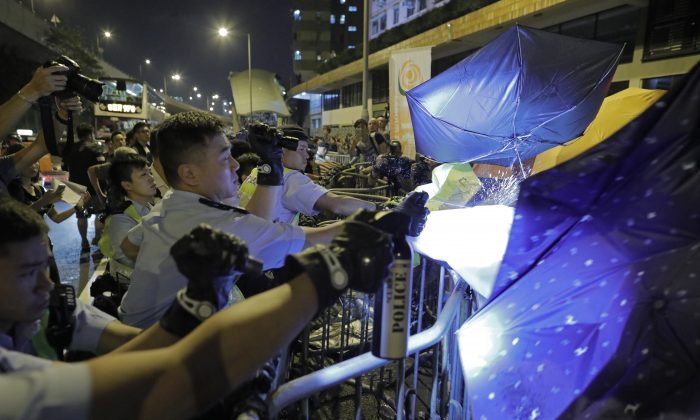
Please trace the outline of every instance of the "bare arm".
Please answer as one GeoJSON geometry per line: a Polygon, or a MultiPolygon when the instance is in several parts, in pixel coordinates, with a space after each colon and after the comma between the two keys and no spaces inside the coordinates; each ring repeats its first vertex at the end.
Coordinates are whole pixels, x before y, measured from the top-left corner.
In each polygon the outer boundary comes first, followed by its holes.
{"type": "Polygon", "coordinates": [[[175,345],[166,349],[109,355],[88,362],[93,380],[91,414],[92,418],[167,418],[172,419],[189,418],[229,392],[246,380],[265,362],[291,341],[313,316],[317,307],[315,290],[310,280],[305,276],[247,300],[215,315],[175,345]]]}
{"type": "MultiPolygon", "coordinates": [[[[87,191],[82,194],[80,199],[76,206],[70,208],[60,213],[56,212],[55,207],[53,207],[49,210],[48,215],[51,220],[56,223],[60,223],[76,213],[77,208],[82,208],[90,199],[90,195],[87,191]]],[[[50,193],[48,192],[44,194],[44,197],[50,193]]],[[[58,200],[61,196],[59,193],[58,200]]]]}
{"type": "Polygon", "coordinates": [[[332,240],[341,230],[344,222],[340,221],[323,227],[318,227],[314,228],[310,227],[301,227],[304,231],[306,239],[305,246],[306,247],[312,246],[318,244],[329,244],[332,240]]]}
{"type": "Polygon", "coordinates": [[[6,102],[0,105],[0,137],[4,138],[16,125],[22,117],[40,97],[48,95],[55,91],[65,89],[67,77],[63,75],[53,75],[56,71],[67,70],[62,66],[53,66],[55,67],[45,68],[39,67],[35,72],[31,80],[6,102]]]}
{"type": "MultiPolygon", "coordinates": [[[[37,161],[43,156],[48,153],[45,142],[44,134],[41,130],[37,136],[36,140],[31,145],[31,146],[11,155],[15,165],[15,169],[18,174],[37,161]]],[[[75,97],[61,101],[57,112],[63,120],[68,118],[68,110],[78,112],[83,108],[79,98],[75,97]]],[[[65,126],[54,117],[54,128],[56,138],[59,138],[65,126]]]]}
{"type": "Polygon", "coordinates": [[[98,197],[104,206],[106,198],[106,194],[101,188],[100,183],[97,175],[99,170],[105,165],[109,165],[109,163],[102,163],[96,165],[90,166],[87,171],[87,174],[90,182],[94,189],[97,193],[98,197]]]}
{"type": "Polygon", "coordinates": [[[267,220],[273,221],[277,215],[278,208],[281,206],[281,199],[284,187],[282,185],[276,186],[257,185],[253,194],[249,202],[247,203],[246,208],[250,213],[267,220]]]}
{"type": "Polygon", "coordinates": [[[373,203],[353,197],[339,195],[329,192],[319,198],[314,205],[314,208],[318,210],[325,210],[343,216],[348,216],[359,209],[363,209],[372,211],[376,210],[376,205],[373,203]]]}

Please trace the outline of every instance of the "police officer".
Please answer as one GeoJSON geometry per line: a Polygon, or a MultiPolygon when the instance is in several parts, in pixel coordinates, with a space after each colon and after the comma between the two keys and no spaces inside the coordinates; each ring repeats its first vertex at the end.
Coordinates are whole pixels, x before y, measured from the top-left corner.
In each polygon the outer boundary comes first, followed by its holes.
{"type": "MultiPolygon", "coordinates": [[[[285,137],[297,139],[296,143],[282,149],[282,163],[284,167],[284,181],[281,203],[273,220],[285,223],[297,224],[300,213],[309,216],[315,216],[322,210],[347,217],[359,209],[376,210],[375,204],[370,202],[352,197],[336,195],[314,182],[303,172],[308,158],[308,137],[301,127],[289,125],[282,128],[282,132],[285,137]],[[290,149],[293,145],[296,149],[290,149]]],[[[257,180],[257,171],[254,170],[241,186],[240,191],[240,204],[245,207],[255,191],[257,180]]]]}
{"type": "MultiPolygon", "coordinates": [[[[181,290],[161,321],[113,353],[83,363],[56,365],[26,354],[0,348],[0,418],[56,419],[117,418],[190,418],[235,389],[261,365],[295,337],[313,315],[334,302],[347,286],[362,292],[374,292],[388,276],[393,257],[391,236],[368,225],[354,220],[345,224],[329,247],[321,245],[287,257],[285,267],[292,281],[217,314],[223,305],[221,290],[227,290],[231,272],[239,270],[247,258],[247,247],[239,239],[201,227],[176,242],[170,251],[177,266],[189,280],[187,287],[181,290]],[[163,343],[187,336],[176,345],[162,348],[163,343]]],[[[10,214],[16,222],[0,242],[0,263],[1,267],[0,298],[8,298],[0,308],[0,321],[5,328],[8,316],[34,318],[47,306],[50,290],[47,274],[46,226],[29,208],[18,209],[0,200],[0,221],[10,214]]]]}
{"type": "MultiPolygon", "coordinates": [[[[201,112],[187,112],[169,117],[158,129],[158,149],[164,172],[172,187],[171,193],[162,200],[159,214],[150,214],[142,220],[140,230],[143,234],[129,289],[121,302],[120,317],[127,324],[143,328],[154,324],[170,305],[177,291],[185,285],[185,279],[178,271],[168,252],[173,243],[200,223],[207,223],[218,229],[231,233],[245,240],[252,255],[263,261],[265,269],[280,267],[286,255],[299,251],[307,246],[319,243],[329,243],[341,226],[303,229],[285,224],[275,224],[239,209],[224,205],[223,201],[237,193],[238,185],[236,172],[239,164],[230,156],[230,144],[219,121],[201,112]]],[[[248,210],[269,219],[278,205],[282,191],[283,175],[281,159],[282,152],[268,126],[252,126],[249,135],[251,144],[263,162],[258,169],[258,187],[248,206],[248,210]]],[[[232,301],[240,300],[242,296],[234,288],[232,301]]]]}

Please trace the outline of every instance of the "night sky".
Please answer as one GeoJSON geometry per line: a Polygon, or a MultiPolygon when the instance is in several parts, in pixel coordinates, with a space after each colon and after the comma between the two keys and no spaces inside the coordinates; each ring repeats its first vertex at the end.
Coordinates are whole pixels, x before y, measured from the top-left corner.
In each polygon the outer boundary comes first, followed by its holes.
{"type": "Polygon", "coordinates": [[[91,46],[95,44],[97,35],[108,29],[114,34],[111,40],[99,39],[106,60],[135,77],[139,77],[139,64],[149,57],[151,65],[142,64],[143,77],[157,89],[163,86],[163,76],[167,76],[168,93],[172,96],[189,96],[195,85],[209,94],[217,93],[231,100],[231,93],[227,78],[228,72],[247,70],[247,42],[246,33],[250,32],[252,41],[252,66],[280,74],[282,82],[288,85],[293,73],[291,56],[292,26],[289,0],[187,0],[127,0],[123,1],[83,0],[33,0],[37,13],[48,18],[55,14],[60,18],[61,24],[80,27],[91,46]],[[234,33],[223,41],[216,33],[218,26],[225,26],[234,33]],[[179,82],[172,81],[168,76],[178,71],[184,79],[179,82]]]}

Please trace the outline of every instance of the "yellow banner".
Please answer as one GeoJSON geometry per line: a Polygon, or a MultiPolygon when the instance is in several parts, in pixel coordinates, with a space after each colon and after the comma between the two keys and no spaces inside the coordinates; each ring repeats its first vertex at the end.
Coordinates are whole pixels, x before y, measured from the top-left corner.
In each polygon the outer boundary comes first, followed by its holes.
{"type": "Polygon", "coordinates": [[[401,141],[403,154],[415,159],[415,144],[411,120],[405,92],[418,85],[430,79],[431,67],[431,46],[418,48],[392,51],[389,62],[389,82],[390,124],[391,139],[401,141]]]}

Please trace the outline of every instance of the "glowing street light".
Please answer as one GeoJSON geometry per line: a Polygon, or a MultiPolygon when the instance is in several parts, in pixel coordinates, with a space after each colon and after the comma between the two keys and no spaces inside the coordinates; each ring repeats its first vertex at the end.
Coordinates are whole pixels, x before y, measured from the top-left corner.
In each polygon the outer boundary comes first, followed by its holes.
{"type": "Polygon", "coordinates": [[[110,39],[112,35],[113,34],[109,31],[105,31],[104,30],[103,35],[105,38],[110,39]]]}
{"type": "Polygon", "coordinates": [[[193,89],[193,91],[197,92],[198,91],[198,87],[196,86],[194,86],[193,89]]]}
{"type": "Polygon", "coordinates": [[[197,93],[196,96],[197,98],[201,98],[202,94],[201,96],[201,93],[197,93]]]}
{"type": "MultiPolygon", "coordinates": [[[[249,104],[250,106],[249,111],[250,111],[249,115],[252,119],[253,102],[252,95],[252,70],[251,47],[251,36],[249,32],[247,33],[248,53],[248,62],[249,84],[249,104]]],[[[229,35],[230,31],[224,27],[220,27],[217,32],[220,38],[225,38],[229,35]]]]}
{"type": "MultiPolygon", "coordinates": [[[[175,81],[179,81],[183,78],[182,77],[179,73],[175,73],[170,76],[171,79],[175,81]]],[[[167,81],[165,75],[163,78],[163,84],[164,88],[163,89],[165,94],[167,95],[167,81]]]]}
{"type": "Polygon", "coordinates": [[[151,60],[147,58],[145,60],[146,65],[147,64],[151,64],[151,60]]]}
{"type": "Polygon", "coordinates": [[[219,97],[219,95],[218,94],[214,94],[212,97],[212,99],[218,99],[219,97]]]}

